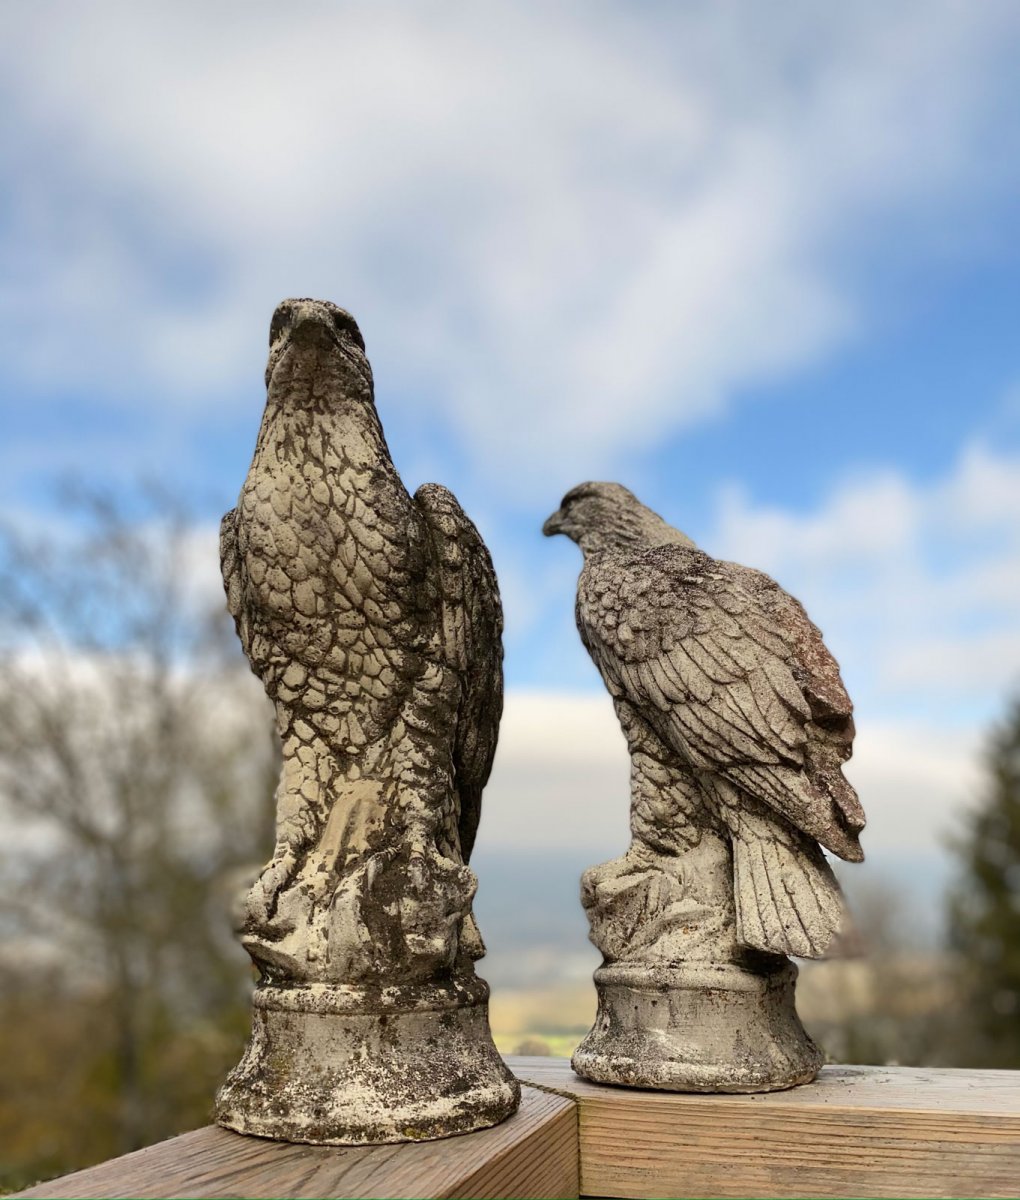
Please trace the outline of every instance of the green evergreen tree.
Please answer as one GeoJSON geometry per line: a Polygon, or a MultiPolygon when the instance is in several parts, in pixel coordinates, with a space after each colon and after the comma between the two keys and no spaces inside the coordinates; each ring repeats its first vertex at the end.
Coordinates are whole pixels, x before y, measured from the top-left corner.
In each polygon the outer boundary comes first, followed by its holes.
{"type": "Polygon", "coordinates": [[[960,878],[951,899],[949,928],[951,947],[957,959],[963,1019],[959,1031],[970,1061],[966,1065],[1020,1068],[1020,694],[1012,702],[1003,721],[993,730],[985,755],[986,788],[978,806],[968,815],[963,832],[954,845],[960,860],[960,878]]]}

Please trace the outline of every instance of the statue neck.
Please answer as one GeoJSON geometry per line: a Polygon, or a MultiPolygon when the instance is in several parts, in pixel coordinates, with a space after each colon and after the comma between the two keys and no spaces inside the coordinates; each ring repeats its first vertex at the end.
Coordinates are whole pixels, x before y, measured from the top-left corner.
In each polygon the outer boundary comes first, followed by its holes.
{"type": "Polygon", "coordinates": [[[642,513],[628,513],[625,518],[612,527],[589,528],[580,535],[578,542],[583,554],[612,553],[642,550],[663,545],[679,545],[695,550],[695,543],[686,535],[671,526],[650,509],[642,513]]]}

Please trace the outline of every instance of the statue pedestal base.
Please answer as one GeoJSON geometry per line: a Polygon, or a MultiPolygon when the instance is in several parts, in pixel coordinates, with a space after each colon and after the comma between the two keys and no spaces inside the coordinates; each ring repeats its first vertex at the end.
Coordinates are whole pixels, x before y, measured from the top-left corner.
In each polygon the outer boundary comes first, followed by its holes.
{"type": "Polygon", "coordinates": [[[786,961],[764,974],[730,964],[692,963],[683,966],[613,963],[594,972],[599,1004],[595,1025],[572,1056],[575,1073],[595,1082],[672,1091],[707,1092],[757,1092],[785,1089],[814,1079],[824,1058],[802,1027],[794,1006],[795,965],[786,961]]]}
{"type": "Polygon", "coordinates": [[[487,1020],[488,986],[474,976],[439,985],[374,988],[321,984],[286,987],[260,986],[254,995],[252,1036],[245,1053],[218,1093],[216,1104],[217,1123],[238,1132],[274,1139],[316,1144],[358,1145],[435,1139],[494,1126],[516,1111],[521,1089],[494,1047],[487,1020]]]}

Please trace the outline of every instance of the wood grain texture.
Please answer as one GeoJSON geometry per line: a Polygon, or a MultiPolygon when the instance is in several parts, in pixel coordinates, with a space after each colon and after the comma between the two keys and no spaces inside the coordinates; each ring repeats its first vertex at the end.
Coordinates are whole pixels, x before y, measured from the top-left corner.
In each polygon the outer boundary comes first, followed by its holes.
{"type": "Polygon", "coordinates": [[[826,1066],[814,1084],[767,1095],[712,1096],[645,1091],[592,1085],[573,1074],[566,1060],[515,1057],[507,1061],[521,1080],[578,1100],[582,1195],[605,1197],[902,1197],[1017,1197],[1020,1193],[1020,1072],[826,1066]]]}
{"type": "Polygon", "coordinates": [[[480,1197],[560,1198],[578,1196],[577,1109],[571,1100],[525,1087],[519,1112],[501,1125],[488,1130],[440,1141],[372,1147],[316,1147],[243,1137],[212,1125],[77,1173],[22,1191],[18,1196],[53,1197],[480,1197]]]}

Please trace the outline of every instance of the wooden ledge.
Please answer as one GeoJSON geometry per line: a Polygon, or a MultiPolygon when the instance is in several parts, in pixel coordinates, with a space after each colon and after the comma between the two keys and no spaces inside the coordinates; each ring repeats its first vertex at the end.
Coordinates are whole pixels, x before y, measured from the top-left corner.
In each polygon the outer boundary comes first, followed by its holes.
{"type": "Polygon", "coordinates": [[[815,1083],[785,1092],[746,1096],[703,1096],[607,1087],[588,1083],[573,1074],[566,1060],[516,1057],[507,1060],[521,1081],[574,1098],[578,1102],[582,1196],[627,1198],[690,1197],[1017,1197],[1020,1193],[1020,1072],[826,1066],[815,1083]]]}
{"type": "Polygon", "coordinates": [[[526,1085],[520,1113],[495,1129],[438,1142],[363,1148],[322,1148],[263,1141],[208,1127],[18,1194],[27,1197],[578,1197],[658,1198],[669,1197],[1015,1197],[1020,1195],[1020,1072],[851,1067],[826,1067],[816,1083],[786,1092],[751,1096],[707,1096],[604,1087],[578,1079],[565,1060],[515,1057],[507,1061],[526,1085]]]}
{"type": "Polygon", "coordinates": [[[477,1133],[438,1141],[374,1147],[313,1147],[245,1137],[211,1125],[88,1169],[28,1189],[16,1195],[28,1197],[514,1197],[578,1197],[577,1127],[576,1106],[572,1101],[525,1086],[519,1113],[499,1126],[477,1133]]]}

